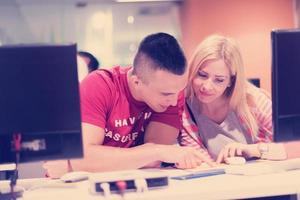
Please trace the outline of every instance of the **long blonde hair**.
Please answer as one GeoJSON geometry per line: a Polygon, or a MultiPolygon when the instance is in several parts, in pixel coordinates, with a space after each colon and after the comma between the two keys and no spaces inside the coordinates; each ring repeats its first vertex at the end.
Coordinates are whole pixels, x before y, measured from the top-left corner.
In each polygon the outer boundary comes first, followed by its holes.
{"type": "Polygon", "coordinates": [[[254,116],[251,112],[248,103],[252,103],[253,100],[251,96],[247,95],[247,88],[249,85],[245,77],[243,63],[240,51],[237,45],[233,39],[219,35],[211,35],[198,45],[190,61],[189,66],[189,79],[188,84],[186,90],[186,98],[191,100],[195,98],[193,89],[192,84],[193,79],[197,76],[198,71],[202,68],[207,61],[216,60],[220,59],[224,61],[226,65],[229,69],[231,78],[231,85],[225,90],[224,94],[228,98],[230,107],[245,123],[253,135],[257,135],[258,131],[258,125],[256,120],[254,116]]]}

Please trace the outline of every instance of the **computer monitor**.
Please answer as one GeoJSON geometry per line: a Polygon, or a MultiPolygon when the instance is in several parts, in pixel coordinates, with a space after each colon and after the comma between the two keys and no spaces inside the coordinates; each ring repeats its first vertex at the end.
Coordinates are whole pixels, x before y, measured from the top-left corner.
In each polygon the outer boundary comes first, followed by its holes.
{"type": "Polygon", "coordinates": [[[248,81],[257,87],[260,88],[260,79],[258,78],[249,78],[248,81]]]}
{"type": "Polygon", "coordinates": [[[272,96],[274,139],[276,142],[281,141],[300,140],[300,85],[299,87],[300,79],[300,30],[275,30],[271,32],[272,50],[272,96]]]}
{"type": "Polygon", "coordinates": [[[13,135],[20,135],[21,139],[20,162],[43,160],[78,158],[83,156],[81,129],[81,123],[78,80],[77,73],[76,50],[76,44],[69,45],[24,45],[0,46],[0,149],[0,164],[14,162],[16,161],[15,150],[12,144],[13,139],[13,135]]]}

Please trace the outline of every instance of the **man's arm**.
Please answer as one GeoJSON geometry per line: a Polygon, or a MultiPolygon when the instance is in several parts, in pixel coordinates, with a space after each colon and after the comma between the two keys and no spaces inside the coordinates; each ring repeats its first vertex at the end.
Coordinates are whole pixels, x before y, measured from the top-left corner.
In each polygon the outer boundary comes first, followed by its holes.
{"type": "MultiPolygon", "coordinates": [[[[122,148],[106,146],[103,146],[104,136],[105,134],[104,129],[87,123],[82,123],[82,131],[84,155],[84,159],[75,159],[70,162],[72,170],[77,171],[82,171],[97,172],[104,171],[117,170],[136,169],[146,165],[151,162],[153,162],[158,159],[158,156],[151,144],[142,145],[137,147],[131,148],[122,148]]],[[[58,178],[64,174],[68,172],[68,163],[64,160],[59,161],[50,161],[45,164],[44,167],[47,171],[47,174],[52,178],[58,178]]]]}
{"type": "Polygon", "coordinates": [[[179,132],[179,130],[178,129],[174,127],[160,122],[152,121],[151,121],[147,127],[146,130],[144,139],[145,143],[149,142],[157,144],[173,144],[177,142],[176,140],[178,136],[179,132]]]}
{"type": "Polygon", "coordinates": [[[134,169],[139,168],[157,160],[157,155],[153,149],[152,145],[142,145],[137,147],[131,148],[121,148],[117,147],[103,146],[104,136],[105,134],[103,128],[98,127],[87,123],[83,123],[82,126],[83,137],[84,155],[84,159],[71,161],[73,170],[82,170],[95,172],[98,171],[119,170],[134,169]]]}
{"type": "MultiPolygon", "coordinates": [[[[86,123],[82,123],[84,152],[84,159],[71,160],[72,169],[76,171],[83,171],[96,172],[117,170],[136,169],[146,166],[156,161],[161,161],[173,163],[178,163],[181,168],[192,168],[197,166],[202,162],[206,160],[201,153],[194,148],[190,147],[180,147],[172,145],[164,145],[148,143],[146,144],[131,148],[123,148],[103,146],[104,135],[104,131],[102,128],[86,123]]],[[[52,178],[58,178],[67,172],[67,161],[55,161],[53,162],[48,162],[43,166],[46,168],[48,175],[52,178]]]]}

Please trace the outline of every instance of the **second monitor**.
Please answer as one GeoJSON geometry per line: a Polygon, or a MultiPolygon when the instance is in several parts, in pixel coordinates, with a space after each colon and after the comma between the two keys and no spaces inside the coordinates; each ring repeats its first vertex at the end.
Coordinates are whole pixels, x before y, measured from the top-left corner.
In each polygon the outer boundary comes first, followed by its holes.
{"type": "Polygon", "coordinates": [[[0,164],[5,163],[16,162],[15,157],[16,150],[13,143],[16,139],[21,140],[20,155],[20,162],[25,162],[39,160],[46,160],[83,157],[81,129],[81,123],[76,56],[76,45],[71,45],[24,45],[4,46],[0,47],[0,72],[1,76],[0,81],[0,164]]]}
{"type": "Polygon", "coordinates": [[[276,30],[271,32],[272,46],[272,94],[273,114],[274,136],[274,141],[287,141],[300,139],[300,89],[299,84],[300,80],[299,76],[300,74],[300,30],[276,30]]]}

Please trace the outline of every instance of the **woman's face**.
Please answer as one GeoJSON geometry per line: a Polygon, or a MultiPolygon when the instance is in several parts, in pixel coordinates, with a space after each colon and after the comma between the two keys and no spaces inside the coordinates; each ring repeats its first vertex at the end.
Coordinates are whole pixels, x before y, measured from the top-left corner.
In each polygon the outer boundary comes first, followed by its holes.
{"type": "Polygon", "coordinates": [[[214,60],[205,62],[203,67],[198,71],[196,75],[192,81],[192,85],[195,95],[201,103],[207,103],[205,104],[211,103],[220,98],[221,98],[224,93],[226,89],[226,88],[230,86],[230,73],[229,69],[226,65],[223,60],[219,59],[220,60],[214,60]]]}

